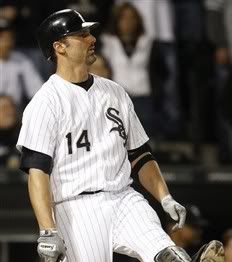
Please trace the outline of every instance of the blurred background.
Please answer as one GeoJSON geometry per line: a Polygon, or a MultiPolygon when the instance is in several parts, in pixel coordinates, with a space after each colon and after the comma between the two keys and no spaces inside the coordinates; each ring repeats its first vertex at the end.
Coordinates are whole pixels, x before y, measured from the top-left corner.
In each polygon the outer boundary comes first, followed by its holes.
{"type": "MultiPolygon", "coordinates": [[[[173,223],[166,216],[157,202],[141,188],[135,176],[133,186],[143,194],[157,211],[160,217],[162,225],[175,242],[193,254],[200,245],[212,239],[222,240],[226,250],[226,262],[232,261],[232,134],[232,21],[232,0],[226,0],[97,0],[0,0],[0,262],[26,261],[37,262],[36,243],[38,228],[29,202],[26,182],[28,178],[18,170],[19,162],[19,155],[15,148],[23,110],[35,93],[54,71],[53,65],[45,61],[36,43],[36,29],[43,19],[53,12],[65,8],[73,8],[82,13],[86,20],[99,21],[102,25],[95,33],[98,40],[96,45],[97,61],[90,67],[90,72],[112,79],[122,85],[132,98],[136,111],[150,138],[150,144],[172,194],[176,200],[185,205],[188,212],[186,224],[183,230],[173,233],[170,229],[173,223]]],[[[114,262],[134,262],[138,260],[115,254],[114,262]]]]}

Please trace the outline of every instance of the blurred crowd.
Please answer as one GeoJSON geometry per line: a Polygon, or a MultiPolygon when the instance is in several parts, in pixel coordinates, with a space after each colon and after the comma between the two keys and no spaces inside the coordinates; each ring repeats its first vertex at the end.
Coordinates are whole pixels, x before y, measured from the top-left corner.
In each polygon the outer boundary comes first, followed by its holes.
{"type": "MultiPolygon", "coordinates": [[[[23,111],[25,107],[35,93],[54,71],[53,64],[45,60],[36,43],[36,29],[43,19],[53,12],[66,8],[72,8],[81,12],[86,20],[98,21],[102,24],[95,32],[97,39],[96,47],[97,61],[89,68],[90,72],[113,80],[121,84],[132,98],[137,113],[151,139],[151,145],[158,160],[171,164],[178,160],[182,163],[201,164],[204,145],[213,145],[216,150],[216,160],[219,165],[230,165],[232,158],[232,72],[231,68],[232,60],[232,1],[228,0],[132,0],[128,1],[120,0],[61,0],[57,1],[31,0],[0,0],[0,166],[12,169],[17,169],[19,165],[19,156],[15,148],[23,111]],[[178,149],[178,144],[184,143],[190,145],[190,153],[174,159],[170,153],[178,149]],[[165,151],[164,158],[159,146],[166,143],[174,146],[165,151]]],[[[172,224],[167,223],[166,228],[173,240],[181,246],[190,250],[201,243],[202,230],[207,223],[201,216],[197,207],[189,206],[189,214],[185,228],[181,231],[174,233],[170,230],[172,224]]],[[[226,262],[232,262],[232,230],[227,230],[222,237],[226,252],[226,262]]]]}

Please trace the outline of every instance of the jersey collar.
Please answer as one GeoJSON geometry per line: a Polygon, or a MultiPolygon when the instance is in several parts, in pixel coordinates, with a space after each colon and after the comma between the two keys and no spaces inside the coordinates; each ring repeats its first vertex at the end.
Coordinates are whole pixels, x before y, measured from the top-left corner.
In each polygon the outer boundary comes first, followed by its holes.
{"type": "Polygon", "coordinates": [[[88,91],[93,84],[94,80],[94,77],[90,74],[89,73],[88,78],[86,81],[75,83],[71,83],[74,84],[83,88],[87,91],[88,91]]]}

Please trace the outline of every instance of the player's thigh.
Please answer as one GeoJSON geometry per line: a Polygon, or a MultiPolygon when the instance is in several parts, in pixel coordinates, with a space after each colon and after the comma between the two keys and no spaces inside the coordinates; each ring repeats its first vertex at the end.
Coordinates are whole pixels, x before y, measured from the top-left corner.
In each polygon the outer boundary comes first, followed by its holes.
{"type": "Polygon", "coordinates": [[[118,221],[114,230],[115,234],[113,239],[114,241],[114,251],[120,253],[125,254],[132,257],[136,257],[139,261],[148,262],[153,262],[156,254],[163,249],[169,246],[174,245],[170,238],[162,228],[158,217],[156,213],[151,207],[148,203],[143,197],[143,196],[136,192],[132,192],[123,199],[120,205],[118,214],[118,221]]]}
{"type": "Polygon", "coordinates": [[[55,214],[58,228],[64,238],[67,248],[67,256],[68,262],[91,262],[95,261],[104,262],[112,262],[112,246],[111,225],[110,216],[106,208],[104,208],[97,197],[91,195],[77,198],[77,200],[64,202],[64,203],[57,205],[55,214]]]}

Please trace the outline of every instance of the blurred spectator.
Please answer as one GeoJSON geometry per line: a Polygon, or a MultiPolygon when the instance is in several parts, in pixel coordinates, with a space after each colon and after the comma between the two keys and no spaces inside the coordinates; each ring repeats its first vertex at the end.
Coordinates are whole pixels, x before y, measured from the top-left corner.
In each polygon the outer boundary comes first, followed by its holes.
{"type": "Polygon", "coordinates": [[[96,54],[97,59],[89,68],[89,72],[100,76],[106,78],[111,79],[112,77],[111,69],[108,62],[103,55],[99,54],[96,54]]]}
{"type": "Polygon", "coordinates": [[[231,19],[232,11],[232,2],[227,0],[205,0],[206,12],[207,16],[206,17],[208,38],[214,49],[214,60],[216,81],[215,82],[215,107],[216,109],[215,128],[219,145],[219,154],[218,152],[219,160],[224,164],[231,164],[232,158],[232,126],[230,125],[231,111],[231,106],[227,96],[231,94],[232,72],[231,68],[232,62],[232,31],[231,27],[232,17],[231,19]]]}
{"type": "Polygon", "coordinates": [[[13,3],[10,1],[1,1],[0,6],[0,17],[3,18],[10,19],[8,20],[14,21],[16,19],[17,15],[17,10],[13,3]]]}
{"type": "Polygon", "coordinates": [[[29,0],[19,0],[21,1],[13,0],[1,0],[0,5],[0,17],[8,19],[15,23],[16,33],[16,46],[26,48],[36,47],[35,33],[35,29],[38,25],[39,21],[41,18],[41,10],[40,5],[38,1],[29,0]]]}
{"type": "MultiPolygon", "coordinates": [[[[232,91],[232,65],[231,65],[229,70],[229,74],[221,97],[221,112],[223,116],[223,118],[227,121],[230,126],[232,126],[232,107],[231,103],[232,91]]],[[[231,138],[232,140],[232,135],[231,138]]]]}
{"type": "Polygon", "coordinates": [[[42,80],[38,73],[35,69],[32,63],[21,53],[14,50],[14,31],[12,27],[12,23],[8,20],[1,18],[0,19],[0,76],[1,81],[0,86],[0,93],[8,95],[12,97],[17,106],[21,109],[24,107],[29,100],[36,92],[40,88],[42,84],[42,80]]]}
{"type": "Polygon", "coordinates": [[[205,6],[207,11],[206,16],[207,31],[210,42],[214,45],[215,49],[215,57],[217,64],[227,64],[231,61],[232,55],[232,38],[231,19],[230,15],[232,14],[232,5],[231,1],[225,0],[205,0],[205,6]]]}
{"type": "MultiPolygon", "coordinates": [[[[151,58],[150,71],[150,79],[153,90],[154,88],[155,102],[155,111],[158,112],[158,121],[162,127],[161,130],[161,138],[164,137],[164,139],[171,138],[177,139],[180,129],[180,119],[179,94],[176,85],[176,79],[177,75],[176,66],[176,53],[173,20],[173,8],[170,0],[155,0],[157,1],[149,0],[144,1],[136,0],[116,0],[117,4],[128,2],[132,4],[139,12],[143,20],[145,34],[155,40],[156,46],[156,54],[158,54],[158,61],[151,58]],[[160,64],[166,65],[166,75],[161,73],[163,66],[160,64]]],[[[158,137],[156,133],[156,140],[158,137]]]]}
{"type": "Polygon", "coordinates": [[[144,22],[145,30],[146,34],[147,34],[153,38],[163,42],[173,42],[175,38],[173,28],[173,15],[172,4],[170,0],[148,0],[144,1],[138,0],[116,0],[115,3],[119,4],[123,3],[128,2],[134,5],[140,13],[144,22]]]}
{"type": "Polygon", "coordinates": [[[222,238],[222,242],[224,246],[225,256],[225,262],[232,262],[232,229],[227,229],[223,234],[222,238]]]}
{"type": "Polygon", "coordinates": [[[207,221],[203,218],[201,213],[198,207],[197,206],[188,204],[189,205],[185,205],[187,213],[186,220],[184,227],[181,229],[176,231],[172,231],[173,226],[175,225],[175,221],[172,220],[168,218],[168,220],[166,224],[166,230],[167,232],[175,243],[177,245],[184,248],[190,255],[193,255],[198,249],[198,247],[200,247],[202,243],[202,236],[204,227],[207,225],[207,221]]]}
{"type": "Polygon", "coordinates": [[[18,169],[19,165],[19,155],[15,148],[15,143],[16,145],[19,129],[19,123],[16,110],[16,107],[11,97],[3,95],[0,95],[0,166],[8,167],[9,168],[14,169],[18,169]]]}
{"type": "MultiPolygon", "coordinates": [[[[144,33],[144,28],[142,19],[139,13],[135,7],[129,3],[124,3],[124,4],[116,6],[113,12],[112,19],[110,23],[110,27],[108,32],[102,35],[102,52],[109,62],[112,70],[112,76],[114,80],[124,86],[124,87],[131,97],[134,103],[135,109],[145,128],[150,135],[157,135],[163,133],[164,123],[168,121],[160,116],[157,111],[154,110],[154,100],[152,96],[152,93],[160,97],[157,90],[161,90],[158,87],[159,80],[160,81],[168,76],[168,71],[167,66],[161,58],[160,54],[159,44],[150,37],[144,33]]],[[[163,100],[160,104],[162,105],[163,100]]]]}
{"type": "MultiPolygon", "coordinates": [[[[52,65],[46,62],[43,57],[37,45],[36,38],[36,31],[38,26],[42,20],[46,15],[52,11],[48,9],[52,0],[48,2],[43,0],[39,1],[33,0],[2,0],[0,3],[0,17],[10,19],[14,23],[15,31],[15,48],[26,55],[31,61],[44,79],[45,81],[53,71],[52,65]]],[[[57,1],[56,5],[59,10],[59,4],[57,1]]]]}
{"type": "Polygon", "coordinates": [[[3,18],[10,19],[8,20],[14,21],[16,18],[18,14],[18,11],[16,5],[15,6],[16,1],[14,0],[2,0],[0,3],[0,17],[3,18]]]}
{"type": "Polygon", "coordinates": [[[175,14],[175,31],[177,50],[177,54],[178,76],[177,81],[180,94],[180,99],[183,126],[183,136],[185,140],[189,140],[193,143],[195,151],[195,157],[200,156],[199,152],[201,143],[202,143],[205,131],[202,126],[208,126],[209,119],[208,115],[204,120],[203,117],[207,108],[205,105],[208,101],[209,96],[205,96],[208,89],[208,75],[209,68],[208,63],[209,51],[207,46],[205,46],[204,15],[204,8],[202,0],[172,0],[175,14]]]}
{"type": "Polygon", "coordinates": [[[232,163],[232,106],[231,102],[232,94],[232,66],[231,64],[228,70],[228,76],[222,93],[220,97],[220,110],[218,114],[220,115],[220,128],[221,132],[219,134],[219,154],[218,152],[220,162],[224,164],[224,165],[227,164],[231,165],[232,163]]]}

